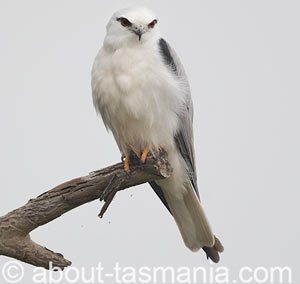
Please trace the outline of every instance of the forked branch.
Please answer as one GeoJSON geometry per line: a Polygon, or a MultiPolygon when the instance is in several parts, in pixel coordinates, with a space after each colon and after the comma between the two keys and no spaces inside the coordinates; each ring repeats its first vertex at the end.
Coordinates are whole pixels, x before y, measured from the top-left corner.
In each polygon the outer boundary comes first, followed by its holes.
{"type": "Polygon", "coordinates": [[[105,203],[99,215],[102,217],[117,191],[122,190],[140,184],[169,177],[172,170],[167,160],[166,153],[162,151],[156,157],[150,156],[144,165],[137,161],[132,163],[130,175],[124,172],[122,163],[116,164],[98,171],[93,172],[86,176],[74,179],[64,183],[42,194],[36,198],[29,200],[27,204],[15,210],[0,218],[0,255],[5,255],[36,266],[40,266],[48,269],[50,262],[56,267],[63,268],[72,265],[70,261],[64,258],[62,254],[56,253],[33,242],[30,237],[30,232],[38,227],[50,222],[65,213],[79,206],[97,199],[104,200],[105,203]]]}

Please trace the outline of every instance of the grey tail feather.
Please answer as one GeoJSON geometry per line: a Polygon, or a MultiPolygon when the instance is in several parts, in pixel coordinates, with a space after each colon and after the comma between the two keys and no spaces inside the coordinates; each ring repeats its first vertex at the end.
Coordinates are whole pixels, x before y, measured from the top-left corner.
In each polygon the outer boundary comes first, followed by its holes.
{"type": "Polygon", "coordinates": [[[214,235],[215,239],[215,243],[213,247],[203,247],[204,252],[205,251],[207,258],[207,259],[211,259],[214,263],[218,263],[220,259],[219,253],[222,253],[224,250],[224,248],[219,239],[215,236],[214,235]]]}
{"type": "MultiPolygon", "coordinates": [[[[218,263],[220,259],[219,253],[222,253],[224,250],[224,248],[219,239],[215,236],[215,243],[213,247],[203,247],[204,252],[205,251],[207,258],[207,259],[211,259],[214,263],[218,263]]],[[[171,214],[172,214],[166,200],[164,195],[159,185],[154,181],[153,181],[149,183],[157,195],[168,210],[171,214]]]]}

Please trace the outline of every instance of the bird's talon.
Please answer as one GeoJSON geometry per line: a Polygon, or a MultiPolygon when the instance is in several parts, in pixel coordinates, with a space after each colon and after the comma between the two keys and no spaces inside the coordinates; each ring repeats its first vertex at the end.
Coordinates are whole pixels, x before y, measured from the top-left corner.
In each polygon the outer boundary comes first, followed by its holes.
{"type": "Polygon", "coordinates": [[[146,160],[149,152],[149,149],[147,148],[145,148],[142,153],[140,157],[141,162],[144,163],[145,163],[146,160]]]}

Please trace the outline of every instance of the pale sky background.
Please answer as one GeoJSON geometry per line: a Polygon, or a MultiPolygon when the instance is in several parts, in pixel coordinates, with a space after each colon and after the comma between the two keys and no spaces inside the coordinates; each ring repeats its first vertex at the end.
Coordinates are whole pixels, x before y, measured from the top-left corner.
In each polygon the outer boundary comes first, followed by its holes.
{"type": "MultiPolygon", "coordinates": [[[[242,266],[289,266],[293,268],[295,284],[299,267],[299,230],[300,102],[300,16],[300,3],[296,1],[85,1],[64,0],[28,1],[0,0],[0,159],[1,197],[0,216],[24,204],[29,199],[63,182],[119,161],[120,155],[112,136],[108,134],[93,108],[90,84],[90,71],[95,56],[103,41],[107,22],[114,11],[138,3],[143,3],[157,12],[161,31],[180,56],[190,80],[195,111],[195,143],[200,193],[214,231],[226,247],[219,265],[230,267],[233,275],[242,266]]],[[[118,262],[124,266],[201,266],[210,267],[203,252],[192,253],[184,245],[174,221],[147,184],[119,193],[103,219],[96,218],[102,204],[97,201],[78,208],[34,232],[31,238],[51,249],[62,253],[78,267],[95,265],[100,261],[108,268],[118,262]]],[[[32,267],[26,264],[26,283],[30,283],[32,267]]],[[[0,257],[0,267],[9,259],[0,257]]]]}

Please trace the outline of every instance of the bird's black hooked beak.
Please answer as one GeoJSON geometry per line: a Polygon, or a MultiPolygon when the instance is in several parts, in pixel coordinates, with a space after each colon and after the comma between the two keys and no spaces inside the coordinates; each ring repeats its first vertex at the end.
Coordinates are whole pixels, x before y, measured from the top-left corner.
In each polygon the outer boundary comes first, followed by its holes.
{"type": "Polygon", "coordinates": [[[134,30],[134,33],[138,36],[139,40],[140,41],[142,37],[142,36],[144,33],[145,32],[141,29],[136,29],[138,30],[134,30]]]}

